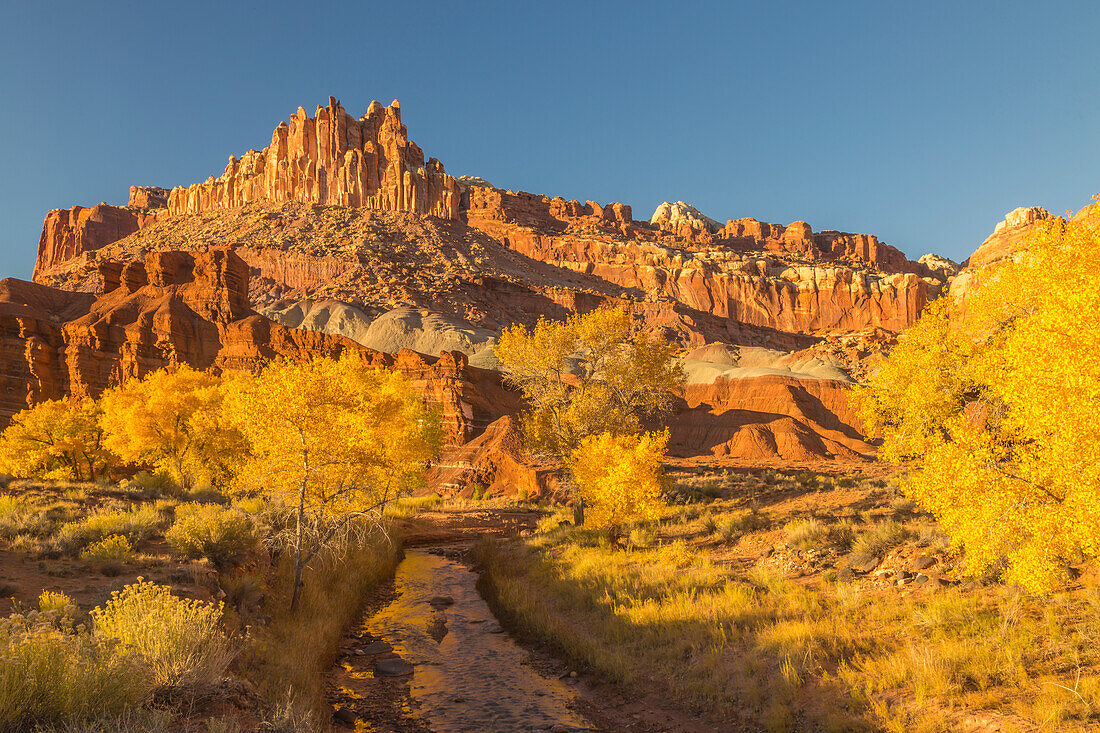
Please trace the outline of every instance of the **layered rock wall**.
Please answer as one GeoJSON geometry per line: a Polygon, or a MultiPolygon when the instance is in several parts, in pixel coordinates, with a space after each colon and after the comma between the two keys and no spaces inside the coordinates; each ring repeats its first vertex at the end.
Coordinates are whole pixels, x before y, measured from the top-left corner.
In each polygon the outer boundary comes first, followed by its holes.
{"type": "Polygon", "coordinates": [[[253,201],[290,201],[396,211],[454,219],[459,217],[460,192],[454,178],[446,174],[442,164],[434,158],[426,162],[421,148],[408,140],[406,126],[401,123],[400,106],[396,100],[387,108],[373,101],[365,115],[356,120],[331,96],[327,107],[318,106],[312,119],[301,106],[288,122],[280,123],[273,133],[270,145],[260,151],[251,150],[239,158],[231,157],[223,174],[199,184],[174,188],[168,196],[168,211],[174,215],[194,214],[215,208],[234,208],[253,201]]]}
{"type": "Polygon", "coordinates": [[[0,280],[0,423],[31,404],[68,395],[96,395],[111,386],[165,367],[187,363],[197,369],[254,370],[272,358],[305,359],[351,353],[375,366],[402,372],[429,403],[440,408],[449,444],[462,444],[509,406],[506,400],[496,413],[475,384],[491,392],[494,384],[479,370],[469,370],[462,354],[445,353],[435,360],[407,350],[391,356],[366,349],[343,337],[283,327],[253,312],[248,302],[249,266],[229,249],[211,249],[195,253],[174,251],[149,253],[144,261],[99,263],[100,286],[96,294],[68,292],[12,279],[0,280]]]}
{"type": "Polygon", "coordinates": [[[158,221],[163,215],[164,210],[118,207],[101,203],[89,208],[75,206],[70,209],[51,210],[45,217],[38,247],[33,279],[37,281],[39,274],[86,252],[98,250],[158,221]]]}

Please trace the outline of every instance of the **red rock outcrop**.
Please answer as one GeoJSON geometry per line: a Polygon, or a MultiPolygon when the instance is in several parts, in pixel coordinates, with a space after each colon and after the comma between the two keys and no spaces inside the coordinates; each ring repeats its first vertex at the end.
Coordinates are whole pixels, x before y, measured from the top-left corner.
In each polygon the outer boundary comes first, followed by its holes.
{"type": "Polygon", "coordinates": [[[288,123],[280,123],[273,133],[270,145],[260,151],[250,150],[239,159],[232,155],[223,174],[200,184],[174,188],[168,196],[168,209],[173,215],[194,214],[216,208],[234,208],[253,201],[298,202],[356,207],[436,216],[447,219],[458,219],[460,195],[456,180],[445,173],[442,163],[432,157],[426,163],[421,148],[408,140],[406,126],[401,123],[400,106],[396,100],[387,108],[374,100],[365,115],[356,120],[331,96],[326,107],[318,106],[312,119],[301,106],[288,123]]]}
{"type": "Polygon", "coordinates": [[[491,423],[481,435],[460,447],[445,450],[439,461],[429,470],[426,478],[427,488],[442,495],[471,497],[475,491],[486,497],[497,496],[517,496],[526,498],[549,497],[558,490],[557,473],[554,465],[535,461],[526,454],[515,416],[507,415],[491,423]]]}
{"type": "Polygon", "coordinates": [[[166,208],[169,191],[161,187],[145,186],[131,186],[129,193],[129,200],[128,205],[131,208],[146,209],[159,209],[166,208]]]}
{"type": "Polygon", "coordinates": [[[71,209],[53,210],[47,213],[40,238],[33,279],[37,280],[40,273],[87,252],[94,251],[119,240],[158,220],[159,212],[112,206],[105,203],[101,203],[89,208],[75,206],[71,209]]]}
{"type": "Polygon", "coordinates": [[[406,350],[394,355],[376,353],[342,337],[283,327],[255,313],[248,304],[249,266],[229,249],[211,249],[200,252],[154,252],[141,261],[99,263],[100,287],[97,294],[68,292],[13,279],[0,280],[0,420],[40,400],[72,395],[97,395],[108,387],[167,366],[187,364],[199,369],[252,370],[274,357],[298,359],[354,353],[376,366],[401,371],[429,403],[440,407],[450,444],[461,444],[515,403],[490,399],[476,393],[479,383],[492,395],[494,376],[467,367],[463,354],[445,353],[436,360],[406,350]]]}
{"type": "Polygon", "coordinates": [[[720,378],[714,384],[688,384],[684,394],[685,405],[671,423],[670,454],[681,456],[708,455],[755,461],[808,462],[827,460],[862,460],[874,453],[856,428],[857,419],[848,398],[850,384],[828,379],[798,379],[782,376],[765,375],[735,379],[720,378]]]}

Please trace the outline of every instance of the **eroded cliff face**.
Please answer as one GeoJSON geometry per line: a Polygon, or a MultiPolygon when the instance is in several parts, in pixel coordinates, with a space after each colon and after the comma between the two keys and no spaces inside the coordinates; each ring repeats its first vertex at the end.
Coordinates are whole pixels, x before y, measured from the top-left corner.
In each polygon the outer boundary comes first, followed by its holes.
{"type": "Polygon", "coordinates": [[[856,330],[877,327],[900,331],[913,323],[926,304],[940,293],[945,279],[923,264],[908,261],[902,253],[869,235],[814,231],[802,221],[785,227],[749,219],[730,221],[715,233],[693,226],[694,214],[659,209],[654,220],[677,231],[630,219],[630,208],[616,203],[605,206],[501,190],[486,186],[470,186],[463,200],[469,224],[525,256],[611,283],[648,299],[671,300],[694,310],[743,324],[797,333],[856,330]]]}
{"type": "Polygon", "coordinates": [[[77,206],[67,210],[63,209],[49,211],[44,220],[43,229],[39,242],[33,278],[36,282],[41,274],[85,253],[98,250],[156,222],[164,214],[164,210],[110,206],[104,202],[89,208],[77,206]]]}
{"type": "Polygon", "coordinates": [[[425,162],[423,151],[407,137],[407,127],[401,122],[400,105],[396,100],[386,108],[375,100],[358,120],[349,115],[335,98],[329,97],[328,106],[318,106],[312,119],[301,106],[288,123],[282,121],[273,132],[270,145],[260,151],[250,150],[239,159],[232,155],[222,175],[188,187],[174,187],[168,197],[168,211],[174,215],[194,214],[216,208],[231,208],[258,201],[314,203],[413,213],[451,219],[459,218],[459,190],[454,178],[446,174],[441,163],[433,158],[425,162]]]}
{"type": "MultiPolygon", "coordinates": [[[[649,221],[635,220],[630,206],[501,190],[478,178],[454,179],[410,141],[397,104],[373,104],[357,121],[332,97],[311,116],[302,108],[275,129],[270,146],[231,159],[221,176],[184,188],[132,187],[127,206],[50,212],[44,227],[34,279],[38,285],[6,280],[0,287],[0,337],[6,361],[0,417],[46,397],[96,392],[170,363],[215,369],[250,369],[272,357],[304,358],[352,351],[380,366],[402,370],[431,403],[441,406],[454,447],[478,436],[492,421],[523,409],[518,395],[502,387],[498,373],[469,366],[464,355],[440,348],[430,357],[400,348],[403,343],[438,344],[463,333],[476,334],[483,350],[503,327],[614,305],[629,310],[639,328],[671,339],[693,355],[692,379],[673,425],[673,447],[680,455],[739,460],[855,460],[869,453],[847,405],[847,390],[941,290],[954,271],[952,263],[929,257],[915,263],[872,235],[813,230],[805,221],[782,225],[747,218],[717,222],[685,203],[663,204],[649,221]],[[387,356],[347,337],[375,343],[383,331],[387,356]],[[303,329],[278,325],[255,313],[255,308],[303,329]],[[749,347],[773,356],[749,359],[749,347]]],[[[520,469],[514,421],[504,421],[468,451],[450,451],[436,473],[440,485],[487,485],[494,471],[542,487],[542,479],[520,469]]],[[[490,354],[473,351],[479,366],[493,366],[490,354]]]]}
{"type": "Polygon", "coordinates": [[[69,292],[13,279],[0,280],[0,417],[4,422],[14,413],[41,400],[58,398],[68,394],[96,396],[109,387],[164,367],[187,364],[197,369],[252,371],[273,358],[303,359],[351,353],[375,366],[402,372],[427,401],[441,409],[449,443],[460,445],[514,404],[495,396],[494,375],[468,368],[463,354],[446,353],[434,359],[406,350],[393,355],[372,351],[342,337],[281,326],[255,313],[248,302],[249,266],[233,251],[214,248],[199,252],[168,251],[151,253],[142,261],[100,261],[97,269],[99,284],[96,293],[69,292]]]}

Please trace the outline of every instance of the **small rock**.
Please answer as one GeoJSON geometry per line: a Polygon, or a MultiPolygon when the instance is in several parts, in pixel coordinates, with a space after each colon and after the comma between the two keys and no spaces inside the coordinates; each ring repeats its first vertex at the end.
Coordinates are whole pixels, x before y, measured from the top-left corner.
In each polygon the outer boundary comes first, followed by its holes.
{"type": "Polygon", "coordinates": [[[355,649],[353,653],[357,656],[363,656],[367,653],[362,649],[355,649]]]}
{"type": "Polygon", "coordinates": [[[430,599],[428,602],[433,608],[439,609],[448,607],[454,604],[454,599],[450,596],[437,596],[430,599]]]}
{"type": "Polygon", "coordinates": [[[906,570],[902,570],[899,576],[905,579],[910,580],[915,577],[916,573],[906,570]]]}
{"type": "Polygon", "coordinates": [[[922,584],[927,583],[930,579],[928,575],[922,574],[917,574],[913,581],[918,584],[922,584]]]}
{"type": "Polygon", "coordinates": [[[358,717],[352,709],[348,708],[339,708],[333,715],[334,719],[340,722],[350,725],[354,725],[357,721],[358,717]]]}
{"type": "Polygon", "coordinates": [[[572,678],[576,678],[578,677],[578,673],[575,671],[570,671],[569,676],[572,678]]]}
{"type": "Polygon", "coordinates": [[[849,566],[838,569],[836,579],[840,582],[850,582],[854,579],[855,575],[853,571],[849,566]]]}
{"type": "Polygon", "coordinates": [[[908,584],[913,581],[910,579],[912,578],[902,577],[896,581],[896,586],[903,586],[908,584]]]}
{"type": "Polygon", "coordinates": [[[875,571],[874,576],[880,578],[888,578],[893,575],[893,571],[889,569],[883,569],[875,571]]]}
{"type": "Polygon", "coordinates": [[[383,641],[379,640],[371,643],[361,650],[364,654],[370,655],[390,652],[394,649],[391,645],[383,641]]]}
{"type": "Polygon", "coordinates": [[[412,664],[398,657],[399,658],[380,659],[376,664],[376,673],[383,676],[400,676],[412,673],[414,668],[412,664]]]}
{"type": "Polygon", "coordinates": [[[853,570],[862,573],[869,573],[879,566],[882,562],[882,558],[877,556],[869,559],[861,563],[857,563],[852,565],[853,570]]]}
{"type": "Polygon", "coordinates": [[[916,559],[911,566],[912,570],[917,571],[925,570],[936,564],[937,560],[935,557],[925,555],[916,559]]]}

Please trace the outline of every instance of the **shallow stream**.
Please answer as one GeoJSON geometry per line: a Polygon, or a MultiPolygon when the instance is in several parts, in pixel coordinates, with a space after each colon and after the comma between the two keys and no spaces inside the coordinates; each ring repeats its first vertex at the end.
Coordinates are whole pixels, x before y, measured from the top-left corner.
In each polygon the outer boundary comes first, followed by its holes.
{"type": "Polygon", "coordinates": [[[395,573],[396,599],[366,620],[363,629],[393,646],[395,653],[414,666],[410,686],[414,711],[437,733],[467,733],[471,731],[559,731],[590,730],[592,726],[570,707],[576,696],[570,686],[558,678],[544,676],[529,664],[530,655],[505,634],[475,586],[477,575],[455,561],[420,550],[409,550],[395,573]]]}

